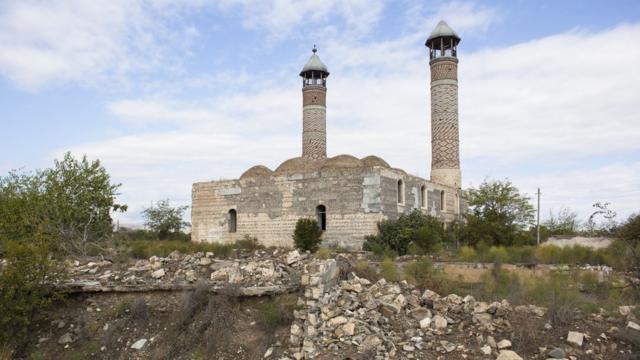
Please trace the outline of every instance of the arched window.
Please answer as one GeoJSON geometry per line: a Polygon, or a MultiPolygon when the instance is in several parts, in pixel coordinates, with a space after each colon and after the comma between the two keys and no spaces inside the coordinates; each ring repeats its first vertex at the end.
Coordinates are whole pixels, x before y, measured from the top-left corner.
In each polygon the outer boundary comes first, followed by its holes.
{"type": "Polygon", "coordinates": [[[228,213],[229,221],[229,229],[228,227],[229,233],[236,233],[237,227],[237,213],[235,209],[231,209],[228,213]]]}
{"type": "Polygon", "coordinates": [[[423,208],[425,208],[427,203],[427,197],[426,186],[423,185],[421,188],[420,195],[420,206],[423,208]]]}
{"type": "Polygon", "coordinates": [[[398,180],[397,185],[397,200],[398,204],[404,204],[404,183],[402,180],[398,180]]]}
{"type": "Polygon", "coordinates": [[[316,215],[317,221],[321,230],[324,231],[326,230],[326,209],[324,205],[318,205],[316,208],[316,215]]]}
{"type": "Polygon", "coordinates": [[[440,209],[441,211],[445,211],[445,192],[443,189],[440,193],[440,209]]]}

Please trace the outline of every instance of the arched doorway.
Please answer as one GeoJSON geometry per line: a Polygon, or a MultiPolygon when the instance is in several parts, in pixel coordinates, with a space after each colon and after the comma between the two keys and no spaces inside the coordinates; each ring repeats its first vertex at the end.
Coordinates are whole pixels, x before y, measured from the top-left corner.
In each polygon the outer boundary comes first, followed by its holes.
{"type": "Polygon", "coordinates": [[[231,233],[236,233],[237,229],[237,213],[235,209],[231,209],[228,213],[229,225],[228,229],[230,234],[231,233]]]}
{"type": "Polygon", "coordinates": [[[316,215],[317,221],[321,230],[324,231],[326,230],[326,209],[324,205],[318,205],[316,208],[316,215]]]}

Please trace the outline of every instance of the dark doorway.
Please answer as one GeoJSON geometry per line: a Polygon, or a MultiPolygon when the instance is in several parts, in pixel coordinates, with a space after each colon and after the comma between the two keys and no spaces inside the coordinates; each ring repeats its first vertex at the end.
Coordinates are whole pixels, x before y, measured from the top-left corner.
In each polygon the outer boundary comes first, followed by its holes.
{"type": "Polygon", "coordinates": [[[319,226],[322,231],[326,231],[326,209],[324,205],[318,205],[316,208],[316,215],[319,226]]]}

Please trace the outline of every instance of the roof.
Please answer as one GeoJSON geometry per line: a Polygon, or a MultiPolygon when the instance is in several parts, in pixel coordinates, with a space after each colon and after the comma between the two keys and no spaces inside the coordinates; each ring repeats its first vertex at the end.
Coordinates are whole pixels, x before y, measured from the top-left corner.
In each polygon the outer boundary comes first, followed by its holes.
{"type": "Polygon", "coordinates": [[[306,72],[311,71],[318,71],[326,73],[328,76],[329,72],[326,66],[320,59],[316,53],[318,51],[317,50],[314,46],[313,53],[306,64],[305,65],[300,73],[300,77],[301,76],[306,72]]]}
{"type": "Polygon", "coordinates": [[[458,40],[460,40],[460,38],[454,30],[443,20],[439,21],[439,22],[431,33],[427,40],[427,42],[431,41],[433,39],[443,37],[452,37],[458,40]]]}

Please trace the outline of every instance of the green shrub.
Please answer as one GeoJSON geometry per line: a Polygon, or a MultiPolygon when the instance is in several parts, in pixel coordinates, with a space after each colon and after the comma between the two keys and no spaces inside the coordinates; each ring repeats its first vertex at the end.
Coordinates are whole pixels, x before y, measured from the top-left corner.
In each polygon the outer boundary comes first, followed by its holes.
{"type": "Polygon", "coordinates": [[[370,264],[366,261],[361,261],[355,264],[354,271],[358,277],[367,279],[374,282],[380,279],[380,277],[374,268],[370,266],[370,264]]]}
{"type": "Polygon", "coordinates": [[[438,270],[434,268],[431,261],[428,257],[424,256],[418,260],[405,264],[403,271],[406,280],[421,289],[429,289],[437,292],[442,291],[444,279],[438,270]]]}
{"type": "Polygon", "coordinates": [[[331,257],[331,249],[323,247],[322,247],[317,250],[316,255],[319,258],[323,259],[327,259],[331,257]]]}
{"type": "Polygon", "coordinates": [[[50,258],[49,247],[44,243],[37,241],[30,243],[21,243],[13,241],[4,241],[5,251],[4,258],[6,262],[0,273],[0,344],[12,344],[19,349],[25,345],[30,326],[35,322],[36,316],[51,304],[60,295],[52,292],[51,287],[46,285],[63,280],[65,275],[63,265],[50,258]]]}
{"type": "Polygon", "coordinates": [[[509,261],[509,255],[507,252],[506,248],[502,246],[491,246],[488,253],[487,258],[489,262],[497,263],[501,264],[506,263],[509,261]]]}
{"type": "Polygon", "coordinates": [[[297,221],[293,236],[295,247],[301,250],[315,252],[318,248],[321,241],[322,232],[317,221],[313,219],[302,218],[297,221]]]}
{"type": "Polygon", "coordinates": [[[245,234],[243,238],[236,241],[235,246],[236,248],[245,250],[254,251],[260,249],[264,249],[264,246],[260,245],[257,238],[245,234]]]}
{"type": "Polygon", "coordinates": [[[477,261],[477,257],[478,255],[476,251],[473,247],[469,246],[464,246],[459,249],[458,255],[459,259],[464,262],[470,262],[477,261]]]}
{"type": "Polygon", "coordinates": [[[380,221],[377,225],[379,234],[367,236],[363,247],[364,250],[368,250],[380,254],[384,253],[387,249],[391,249],[398,255],[404,255],[408,253],[410,248],[413,248],[412,252],[421,254],[437,251],[446,237],[442,223],[437,219],[430,216],[424,215],[418,210],[415,210],[408,215],[402,214],[397,220],[389,219],[380,221]]]}
{"type": "Polygon", "coordinates": [[[390,258],[385,258],[382,263],[381,266],[381,275],[385,280],[390,281],[398,281],[399,279],[395,262],[390,258]]]}

